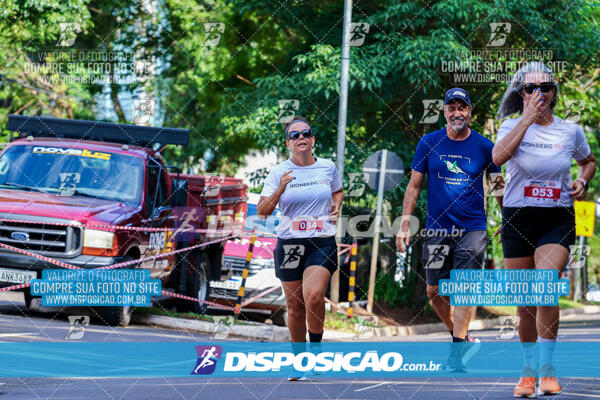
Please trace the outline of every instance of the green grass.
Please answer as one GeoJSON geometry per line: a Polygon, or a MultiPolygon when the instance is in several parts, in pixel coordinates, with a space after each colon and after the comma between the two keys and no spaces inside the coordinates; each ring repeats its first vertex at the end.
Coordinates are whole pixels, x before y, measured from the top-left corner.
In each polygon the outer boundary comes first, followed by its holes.
{"type": "Polygon", "coordinates": [[[585,306],[587,304],[583,304],[575,301],[569,300],[569,299],[565,297],[561,297],[560,299],[559,297],[559,306],[561,309],[576,308],[580,308],[585,306]]]}
{"type": "Polygon", "coordinates": [[[493,314],[501,316],[508,315],[515,315],[516,313],[516,307],[514,306],[483,306],[484,309],[489,312],[493,314]]]}
{"type": "MultiPolygon", "coordinates": [[[[516,315],[516,306],[485,306],[484,308],[489,312],[498,315],[516,315]]],[[[561,309],[580,308],[590,304],[596,304],[596,302],[590,302],[582,303],[571,300],[566,297],[559,297],[559,308],[561,309]]]]}
{"type": "MultiPolygon", "coordinates": [[[[360,320],[357,317],[349,318],[344,314],[331,312],[326,312],[325,321],[324,325],[325,329],[342,331],[347,332],[354,332],[356,329],[356,324],[361,324],[360,320]]],[[[366,321],[361,323],[369,327],[380,327],[376,325],[366,321]]]]}

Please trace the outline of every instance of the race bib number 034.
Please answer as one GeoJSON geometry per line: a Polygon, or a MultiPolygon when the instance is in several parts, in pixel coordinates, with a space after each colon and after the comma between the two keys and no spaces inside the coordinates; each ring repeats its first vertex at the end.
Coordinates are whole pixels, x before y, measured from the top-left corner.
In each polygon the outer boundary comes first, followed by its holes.
{"type": "Polygon", "coordinates": [[[529,180],[524,187],[524,199],[527,204],[555,204],[560,198],[561,192],[560,181],[545,181],[529,180]]]}
{"type": "Polygon", "coordinates": [[[296,231],[318,231],[323,229],[323,219],[303,218],[298,218],[292,222],[292,229],[296,231]]]}

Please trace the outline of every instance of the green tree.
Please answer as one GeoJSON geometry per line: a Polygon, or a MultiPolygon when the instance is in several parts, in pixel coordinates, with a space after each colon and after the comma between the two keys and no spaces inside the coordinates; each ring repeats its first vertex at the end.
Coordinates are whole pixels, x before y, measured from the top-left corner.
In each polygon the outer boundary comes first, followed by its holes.
{"type": "Polygon", "coordinates": [[[40,1],[3,1],[0,10],[0,126],[5,126],[8,113],[47,114],[59,117],[92,116],[92,100],[84,85],[49,81],[48,77],[56,77],[57,74],[47,70],[38,68],[46,56],[46,52],[58,48],[57,44],[61,37],[61,24],[76,24],[82,32],[90,28],[90,16],[84,0],[77,0],[66,3],[58,0],[40,1]]]}

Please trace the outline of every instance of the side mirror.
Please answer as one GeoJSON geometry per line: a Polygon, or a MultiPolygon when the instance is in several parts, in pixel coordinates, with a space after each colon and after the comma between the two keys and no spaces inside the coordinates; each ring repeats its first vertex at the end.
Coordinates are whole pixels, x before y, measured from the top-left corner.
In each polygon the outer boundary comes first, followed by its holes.
{"type": "Polygon", "coordinates": [[[162,218],[158,223],[160,226],[163,222],[174,214],[174,210],[170,207],[159,207],[154,209],[151,219],[154,220],[160,218],[162,218]]]}

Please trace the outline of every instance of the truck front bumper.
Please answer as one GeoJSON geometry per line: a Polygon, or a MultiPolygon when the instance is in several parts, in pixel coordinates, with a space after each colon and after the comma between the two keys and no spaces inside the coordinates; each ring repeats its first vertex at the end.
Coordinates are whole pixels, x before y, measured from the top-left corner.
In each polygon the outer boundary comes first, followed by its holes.
{"type": "MultiPolygon", "coordinates": [[[[13,252],[8,252],[4,250],[0,252],[0,267],[18,270],[36,271],[38,280],[41,276],[41,271],[45,269],[63,269],[61,267],[45,261],[13,252]]],[[[53,259],[85,269],[90,269],[112,265],[124,261],[124,257],[104,257],[84,255],[80,255],[72,258],[53,258],[53,259]]],[[[15,285],[15,283],[4,282],[0,282],[0,287],[5,287],[15,285]]]]}

